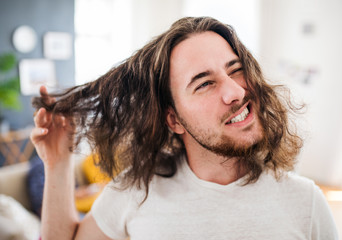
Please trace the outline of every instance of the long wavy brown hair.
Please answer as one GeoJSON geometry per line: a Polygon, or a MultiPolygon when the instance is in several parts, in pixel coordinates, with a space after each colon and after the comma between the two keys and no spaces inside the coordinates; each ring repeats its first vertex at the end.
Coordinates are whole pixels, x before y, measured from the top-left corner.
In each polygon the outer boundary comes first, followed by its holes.
{"type": "Polygon", "coordinates": [[[276,86],[266,83],[258,63],[244,45],[239,40],[233,28],[209,17],[187,17],[179,20],[173,24],[169,30],[154,39],[132,56],[113,68],[95,81],[71,88],[62,93],[50,95],[56,98],[56,102],[50,104],[44,103],[44,97],[33,98],[33,104],[36,109],[43,107],[56,114],[62,114],[74,120],[76,132],[74,149],[82,139],[86,138],[100,159],[99,165],[111,177],[125,168],[125,177],[128,186],[146,187],[147,195],[149,183],[154,175],[169,177],[173,176],[177,170],[177,162],[185,152],[185,147],[180,137],[169,130],[166,124],[166,112],[169,107],[175,107],[172,99],[169,80],[170,56],[172,49],[179,43],[194,34],[209,31],[215,32],[223,37],[231,46],[233,50],[241,60],[248,89],[253,98],[257,100],[260,109],[259,117],[263,127],[266,140],[264,146],[255,156],[247,158],[242,161],[243,167],[248,173],[247,183],[256,181],[264,170],[272,170],[277,173],[293,169],[295,158],[302,145],[302,141],[289,126],[288,111],[294,109],[289,102],[280,100],[276,91],[276,86]]]}

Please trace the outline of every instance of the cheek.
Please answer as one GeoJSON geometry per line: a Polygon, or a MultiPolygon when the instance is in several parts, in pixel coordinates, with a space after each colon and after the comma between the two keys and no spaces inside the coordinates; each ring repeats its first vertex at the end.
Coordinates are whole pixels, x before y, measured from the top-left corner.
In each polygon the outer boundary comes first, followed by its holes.
{"type": "MultiPolygon", "coordinates": [[[[214,93],[205,95],[190,97],[192,96],[181,95],[176,91],[179,89],[174,88],[172,94],[175,105],[176,110],[179,116],[189,123],[200,125],[202,125],[209,121],[213,125],[220,117],[219,112],[220,102],[219,93],[214,93]]],[[[221,111],[225,111],[222,108],[221,111]]]]}
{"type": "Polygon", "coordinates": [[[215,124],[216,119],[217,119],[215,110],[215,106],[212,102],[208,101],[200,101],[202,102],[190,103],[186,105],[184,103],[181,108],[181,112],[179,112],[184,118],[186,120],[190,123],[203,126],[207,124],[215,124]]]}
{"type": "Polygon", "coordinates": [[[237,80],[237,82],[242,88],[247,89],[247,83],[244,78],[237,80]]]}

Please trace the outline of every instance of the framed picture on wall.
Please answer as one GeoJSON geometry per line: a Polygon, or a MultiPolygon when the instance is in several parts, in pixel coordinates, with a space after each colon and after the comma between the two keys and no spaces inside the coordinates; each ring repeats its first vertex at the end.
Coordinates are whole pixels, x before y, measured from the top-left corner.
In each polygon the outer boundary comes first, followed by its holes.
{"type": "Polygon", "coordinates": [[[44,41],[43,45],[44,49],[44,57],[49,59],[60,60],[65,60],[69,59],[72,55],[72,46],[73,46],[71,34],[64,32],[47,32],[44,36],[44,41]]]}
{"type": "Polygon", "coordinates": [[[54,62],[50,60],[46,59],[24,59],[19,62],[19,69],[20,85],[21,93],[24,95],[38,95],[40,86],[44,85],[49,89],[54,89],[57,85],[55,66],[54,62]]]}

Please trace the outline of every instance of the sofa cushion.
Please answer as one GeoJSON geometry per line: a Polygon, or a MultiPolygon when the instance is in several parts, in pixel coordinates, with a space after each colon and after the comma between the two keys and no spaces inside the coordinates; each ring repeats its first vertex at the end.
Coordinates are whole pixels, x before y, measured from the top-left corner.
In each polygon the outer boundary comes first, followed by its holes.
{"type": "Polygon", "coordinates": [[[3,167],[0,168],[0,194],[4,194],[10,196],[14,198],[26,208],[30,210],[30,203],[28,194],[25,182],[26,182],[27,173],[29,169],[29,162],[20,163],[3,167]]]}
{"type": "Polygon", "coordinates": [[[41,211],[43,195],[45,177],[44,174],[44,165],[41,159],[37,156],[36,156],[30,160],[30,168],[27,175],[27,188],[30,201],[31,205],[31,209],[36,215],[40,217],[41,215],[41,211]]]}
{"type": "Polygon", "coordinates": [[[37,216],[32,214],[13,198],[5,195],[0,194],[0,240],[15,239],[35,240],[39,238],[40,232],[40,222],[37,216]]]}

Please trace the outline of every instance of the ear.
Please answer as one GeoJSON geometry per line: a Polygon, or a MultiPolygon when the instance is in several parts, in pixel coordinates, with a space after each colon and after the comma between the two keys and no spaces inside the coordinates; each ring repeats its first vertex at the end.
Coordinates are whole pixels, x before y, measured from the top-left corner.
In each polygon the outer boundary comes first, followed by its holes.
{"type": "Polygon", "coordinates": [[[175,112],[173,108],[169,107],[167,111],[166,122],[169,128],[175,133],[180,135],[185,133],[185,130],[182,124],[180,123],[176,113],[175,112]]]}

